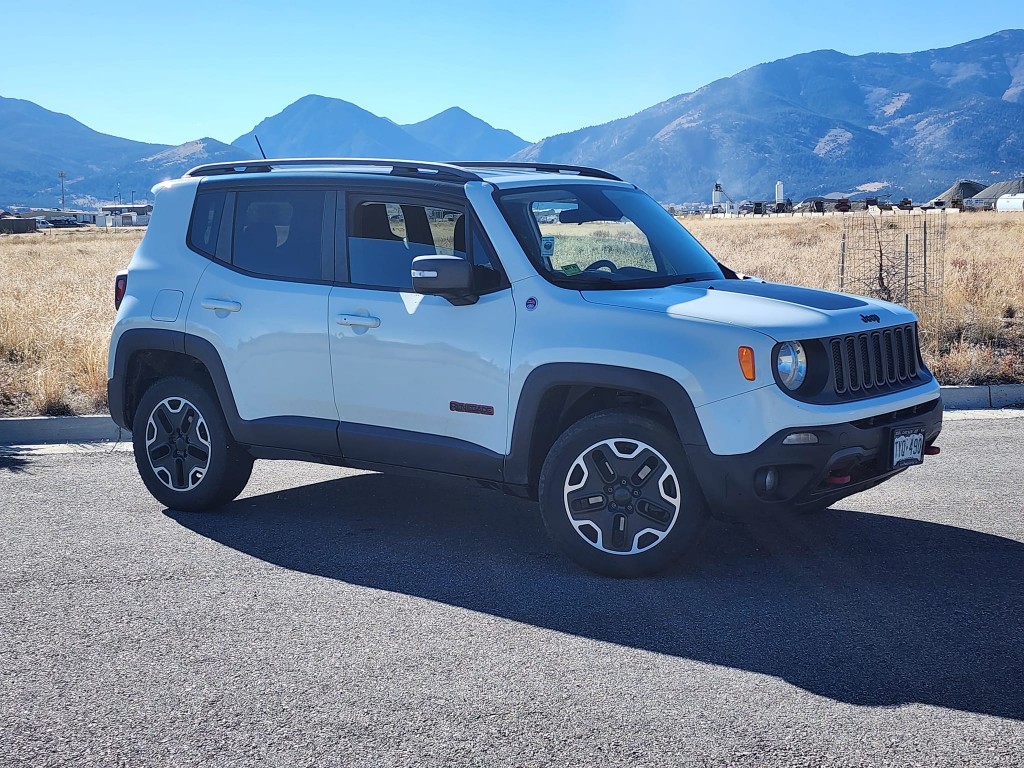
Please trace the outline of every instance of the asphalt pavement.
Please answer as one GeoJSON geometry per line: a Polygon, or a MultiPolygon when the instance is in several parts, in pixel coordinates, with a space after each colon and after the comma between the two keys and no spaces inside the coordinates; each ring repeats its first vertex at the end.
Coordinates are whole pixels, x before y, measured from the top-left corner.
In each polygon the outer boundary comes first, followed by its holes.
{"type": "Polygon", "coordinates": [[[594,577],[563,558],[547,543],[536,507],[460,481],[408,479],[305,464],[260,462],[243,497],[215,514],[166,511],[143,490],[130,453],[105,447],[0,457],[0,766],[176,765],[431,766],[859,765],[1018,766],[1024,764],[1024,516],[1022,505],[1024,418],[983,415],[947,421],[940,456],[821,514],[708,525],[691,559],[650,580],[618,581],[594,577]]]}

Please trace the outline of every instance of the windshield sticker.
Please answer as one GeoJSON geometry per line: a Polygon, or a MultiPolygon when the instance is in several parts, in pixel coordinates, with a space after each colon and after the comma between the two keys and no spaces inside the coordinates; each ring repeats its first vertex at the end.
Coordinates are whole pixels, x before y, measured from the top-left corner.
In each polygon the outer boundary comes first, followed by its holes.
{"type": "Polygon", "coordinates": [[[555,242],[555,236],[542,236],[541,241],[541,257],[544,264],[548,271],[553,271],[552,258],[554,252],[555,242]]]}
{"type": "Polygon", "coordinates": [[[582,273],[581,269],[578,265],[574,263],[569,264],[564,266],[560,269],[565,275],[570,276],[574,276],[582,273]]]}

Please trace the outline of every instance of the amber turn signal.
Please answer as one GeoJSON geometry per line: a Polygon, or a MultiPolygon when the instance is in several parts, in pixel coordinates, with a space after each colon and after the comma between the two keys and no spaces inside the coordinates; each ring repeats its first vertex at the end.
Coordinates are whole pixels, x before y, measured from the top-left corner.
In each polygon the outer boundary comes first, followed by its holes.
{"type": "Polygon", "coordinates": [[[745,346],[738,347],[738,359],[741,370],[746,380],[751,381],[755,381],[756,375],[754,357],[754,352],[752,348],[745,346]]]}

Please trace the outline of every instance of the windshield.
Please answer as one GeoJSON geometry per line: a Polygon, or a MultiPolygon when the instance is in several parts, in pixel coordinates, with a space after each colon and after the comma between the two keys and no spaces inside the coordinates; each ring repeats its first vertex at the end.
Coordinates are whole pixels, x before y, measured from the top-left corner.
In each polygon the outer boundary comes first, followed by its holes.
{"type": "Polygon", "coordinates": [[[511,190],[498,195],[499,205],[524,250],[540,273],[554,283],[577,289],[612,289],[650,287],[723,278],[723,273],[713,257],[674,218],[649,196],[637,190],[586,184],[511,190]]]}

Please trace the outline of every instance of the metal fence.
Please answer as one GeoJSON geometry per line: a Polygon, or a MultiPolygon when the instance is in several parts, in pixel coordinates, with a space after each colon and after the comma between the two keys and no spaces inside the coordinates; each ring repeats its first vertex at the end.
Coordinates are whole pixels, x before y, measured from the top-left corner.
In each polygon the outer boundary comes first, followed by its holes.
{"type": "Polygon", "coordinates": [[[840,252],[839,275],[840,290],[900,304],[913,310],[920,319],[920,337],[923,346],[934,349],[939,342],[936,333],[942,326],[943,267],[946,241],[946,215],[944,211],[894,211],[860,212],[844,217],[840,252]]]}

